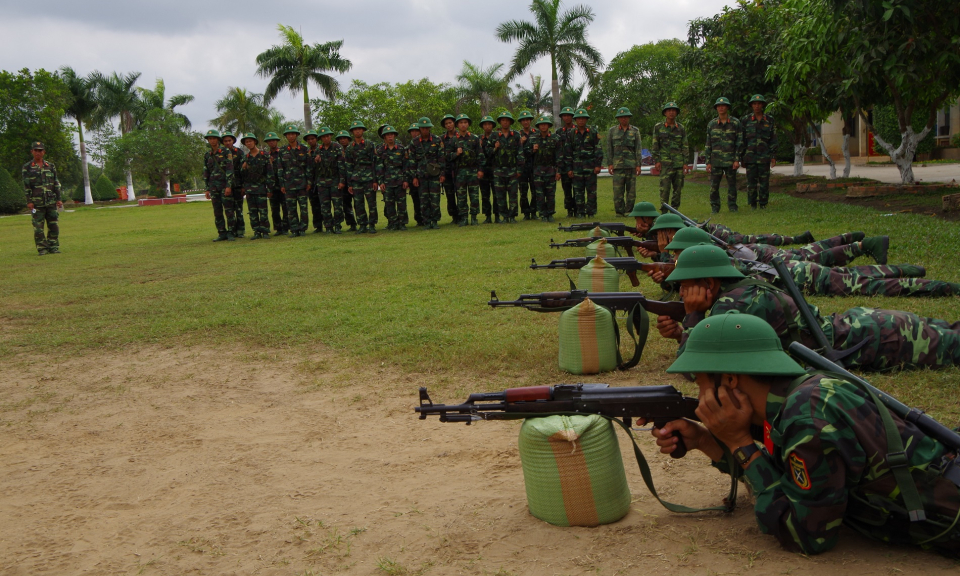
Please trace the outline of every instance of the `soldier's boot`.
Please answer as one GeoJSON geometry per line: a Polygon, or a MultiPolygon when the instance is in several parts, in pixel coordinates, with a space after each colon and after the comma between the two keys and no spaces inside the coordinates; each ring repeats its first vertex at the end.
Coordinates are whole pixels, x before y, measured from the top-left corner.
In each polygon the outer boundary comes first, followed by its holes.
{"type": "Polygon", "coordinates": [[[458,227],[463,227],[467,226],[467,219],[464,215],[464,217],[459,218],[457,224],[458,227]]]}
{"type": "MultiPolygon", "coordinates": [[[[228,240],[228,236],[226,232],[220,232],[217,238],[214,239],[213,242],[217,242],[224,241],[228,240]]],[[[44,250],[45,254],[46,250],[44,250]]]]}
{"type": "Polygon", "coordinates": [[[479,225],[479,223],[477,215],[472,215],[471,218],[471,225],[475,226],[479,225]]]}
{"type": "Polygon", "coordinates": [[[490,215],[489,214],[485,216],[483,223],[484,224],[490,224],[493,222],[490,215]]]}
{"type": "Polygon", "coordinates": [[[354,233],[359,234],[364,234],[368,232],[368,230],[367,226],[360,226],[358,230],[354,233]]]}
{"type": "Polygon", "coordinates": [[[271,239],[271,236],[268,229],[268,231],[264,233],[260,233],[261,239],[271,239]]]}
{"type": "Polygon", "coordinates": [[[499,214],[496,214],[495,217],[495,223],[497,224],[501,224],[502,222],[502,220],[499,214]]]}
{"type": "Polygon", "coordinates": [[[960,283],[956,283],[948,282],[947,284],[949,285],[951,290],[954,295],[960,295],[960,283]]]}
{"type": "MultiPolygon", "coordinates": [[[[812,233],[808,230],[801,234],[796,236],[792,237],[792,242],[789,244],[809,244],[815,242],[815,239],[812,233]]],[[[787,244],[786,240],[791,238],[787,237],[784,243],[787,244]]]]}
{"type": "Polygon", "coordinates": [[[554,222],[554,220],[552,215],[548,215],[546,218],[546,221],[550,223],[554,222]]]}
{"type": "Polygon", "coordinates": [[[283,230],[279,229],[272,235],[275,236],[280,236],[285,234],[285,232],[283,230]]]}
{"type": "Polygon", "coordinates": [[[887,263],[887,258],[889,246],[889,236],[876,236],[874,237],[864,238],[861,242],[861,246],[864,253],[872,257],[878,264],[883,265],[887,263]]]}
{"type": "Polygon", "coordinates": [[[260,239],[262,238],[262,234],[259,232],[255,232],[251,238],[250,239],[251,241],[260,239]]]}
{"type": "Polygon", "coordinates": [[[48,248],[48,253],[51,254],[60,254],[60,251],[58,246],[50,246],[52,247],[48,248]]]}
{"type": "Polygon", "coordinates": [[[353,232],[357,232],[358,230],[357,226],[358,225],[354,224],[350,226],[349,231],[353,232]]]}
{"type": "Polygon", "coordinates": [[[338,235],[342,234],[342,230],[340,224],[333,226],[332,231],[333,234],[338,235]]]}
{"type": "Polygon", "coordinates": [[[39,249],[38,250],[38,256],[40,256],[47,255],[49,252],[45,249],[41,248],[39,249]]]}

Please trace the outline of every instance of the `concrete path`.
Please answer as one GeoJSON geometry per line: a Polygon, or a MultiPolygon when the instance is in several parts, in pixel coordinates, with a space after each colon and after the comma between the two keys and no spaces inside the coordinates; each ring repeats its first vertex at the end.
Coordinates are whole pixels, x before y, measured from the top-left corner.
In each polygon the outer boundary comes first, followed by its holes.
{"type": "MultiPolygon", "coordinates": [[[[960,164],[941,164],[924,167],[915,164],[913,170],[916,179],[925,182],[949,182],[954,179],[960,182],[960,164]]],[[[851,168],[850,176],[873,179],[881,182],[899,184],[901,180],[900,173],[896,166],[881,166],[859,165],[854,164],[851,168]]],[[[804,167],[804,174],[815,176],[829,176],[830,168],[828,164],[814,164],[806,163],[804,167]]],[[[793,175],[793,165],[777,165],[773,170],[776,174],[793,175]]],[[[837,166],[838,176],[842,175],[843,165],[841,161],[837,166]]]]}

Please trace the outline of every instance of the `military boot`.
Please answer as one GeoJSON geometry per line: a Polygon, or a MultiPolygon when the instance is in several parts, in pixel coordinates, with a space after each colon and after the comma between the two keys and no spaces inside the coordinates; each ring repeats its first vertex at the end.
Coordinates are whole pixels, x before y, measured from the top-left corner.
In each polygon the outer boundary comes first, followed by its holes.
{"type": "Polygon", "coordinates": [[[470,224],[473,226],[475,226],[479,225],[479,223],[477,215],[472,215],[470,224]]]}
{"type": "Polygon", "coordinates": [[[809,230],[801,234],[794,237],[792,243],[797,244],[809,244],[815,241],[814,237],[809,230]]]}
{"type": "Polygon", "coordinates": [[[275,231],[274,236],[280,236],[285,234],[285,232],[279,229],[275,231]]]}
{"type": "Polygon", "coordinates": [[[491,224],[492,222],[491,216],[489,214],[485,216],[483,223],[484,224],[491,224]]]}
{"type": "Polygon", "coordinates": [[[860,243],[864,253],[874,258],[877,264],[883,265],[887,263],[887,257],[889,246],[889,236],[876,236],[874,237],[864,238],[860,243]]]}
{"type": "Polygon", "coordinates": [[[371,234],[375,234],[377,233],[376,226],[375,224],[370,224],[367,230],[368,233],[371,234]]]}
{"type": "Polygon", "coordinates": [[[251,238],[250,239],[251,241],[256,240],[262,239],[263,235],[259,232],[255,232],[251,238]]]}
{"type": "Polygon", "coordinates": [[[355,224],[350,226],[349,231],[353,232],[357,232],[358,230],[357,225],[355,224]]]}
{"type": "Polygon", "coordinates": [[[499,214],[498,213],[495,217],[495,222],[496,224],[500,224],[503,223],[503,222],[499,214]]]}
{"type": "Polygon", "coordinates": [[[465,217],[458,219],[457,226],[459,227],[463,227],[467,225],[467,222],[466,217],[465,217]]]}
{"type": "Polygon", "coordinates": [[[366,226],[360,226],[358,230],[356,230],[355,234],[362,234],[367,233],[368,230],[366,226]]]}
{"type": "Polygon", "coordinates": [[[217,242],[224,241],[228,240],[227,233],[225,232],[220,232],[217,238],[214,239],[213,242],[217,242]]]}
{"type": "Polygon", "coordinates": [[[332,233],[336,235],[338,235],[342,234],[342,230],[340,225],[335,225],[332,229],[332,233]]]}
{"type": "Polygon", "coordinates": [[[60,251],[58,246],[51,246],[48,250],[49,255],[50,254],[60,254],[60,251]]]}
{"type": "Polygon", "coordinates": [[[550,223],[554,222],[553,216],[552,215],[548,215],[546,219],[546,221],[550,223]]]}

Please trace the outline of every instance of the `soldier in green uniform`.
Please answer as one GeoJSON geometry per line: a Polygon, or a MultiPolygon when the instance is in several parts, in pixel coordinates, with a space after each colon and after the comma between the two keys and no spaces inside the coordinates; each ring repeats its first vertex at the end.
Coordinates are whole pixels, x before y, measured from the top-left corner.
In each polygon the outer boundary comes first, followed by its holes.
{"type": "Polygon", "coordinates": [[[308,193],[308,197],[314,229],[314,233],[322,233],[324,229],[321,203],[318,195],[318,191],[315,184],[317,177],[315,161],[317,154],[319,138],[319,134],[317,130],[311,129],[304,134],[304,141],[308,148],[309,161],[308,178],[310,185],[308,193]]]}
{"type": "Polygon", "coordinates": [[[456,187],[458,213],[462,215],[459,226],[466,226],[468,209],[471,218],[470,225],[479,225],[477,217],[480,211],[479,180],[484,174],[486,164],[486,160],[479,137],[469,132],[472,121],[466,114],[460,114],[456,119],[458,132],[456,137],[448,142],[452,148],[446,148],[448,166],[452,166],[456,187]]]}
{"type": "Polygon", "coordinates": [[[530,138],[535,134],[532,125],[534,117],[530,111],[524,110],[518,115],[517,120],[521,126],[519,132],[521,136],[521,143],[524,155],[524,164],[518,184],[519,200],[519,208],[524,220],[534,220],[536,210],[536,197],[532,183],[533,179],[532,148],[530,138]]]}
{"type": "Polygon", "coordinates": [[[574,118],[576,129],[567,134],[565,156],[564,163],[573,182],[573,193],[576,205],[577,216],[594,216],[597,212],[597,176],[601,170],[603,154],[598,131],[596,127],[587,125],[589,115],[586,109],[581,108],[576,111],[574,118]]]}
{"type": "Polygon", "coordinates": [[[845,525],[870,538],[889,544],[915,545],[960,558],[960,465],[956,447],[929,436],[913,419],[899,417],[875,392],[841,375],[806,371],[784,352],[776,332],[765,321],[745,314],[723,313],[702,320],[693,328],[684,350],[666,372],[693,374],[699,389],[698,423],[688,420],[676,420],[652,431],[662,453],[673,454],[680,438],[688,449],[695,448],[706,454],[720,471],[745,480],[755,497],[754,510],[760,531],[775,536],[784,548],[806,554],[818,554],[834,548],[845,525]],[[723,456],[730,452],[733,463],[723,456]]]}
{"type": "MultiPolygon", "coordinates": [[[[575,112],[574,109],[568,106],[561,109],[559,116],[561,121],[561,125],[556,131],[556,133],[561,139],[562,144],[565,150],[569,137],[576,129],[573,120],[575,112]]],[[[567,212],[567,217],[573,217],[577,215],[577,208],[573,193],[572,178],[566,170],[561,175],[561,185],[564,195],[564,208],[567,212]]]]}
{"type": "Polygon", "coordinates": [[[420,131],[418,125],[415,123],[408,128],[408,134],[410,138],[410,143],[406,148],[407,155],[406,159],[408,190],[414,213],[414,220],[419,228],[424,225],[421,209],[419,187],[413,185],[413,181],[416,176],[416,167],[412,149],[414,145],[414,141],[419,139],[420,131]]]}
{"type": "Polygon", "coordinates": [[[531,137],[530,141],[531,156],[530,160],[533,167],[533,185],[535,193],[536,209],[541,221],[552,222],[555,211],[555,201],[556,183],[565,171],[562,141],[558,135],[549,131],[553,124],[549,116],[543,115],[537,119],[536,127],[537,131],[531,137]]]}
{"type": "Polygon", "coordinates": [[[376,172],[377,155],[374,144],[365,140],[364,135],[366,128],[362,122],[354,120],[350,126],[350,132],[354,141],[346,148],[345,152],[347,173],[349,174],[348,189],[353,196],[354,210],[359,227],[358,234],[368,233],[376,235],[376,225],[379,219],[376,194],[379,189],[376,172]]]}
{"type": "Polygon", "coordinates": [[[384,125],[380,131],[384,143],[376,148],[377,156],[377,163],[376,170],[378,182],[385,201],[384,214],[388,221],[387,230],[405,231],[408,220],[406,192],[408,187],[407,176],[408,170],[407,159],[408,155],[405,148],[396,142],[398,131],[389,125],[384,125]]]}
{"type": "Polygon", "coordinates": [[[740,119],[743,131],[743,146],[740,160],[746,169],[748,202],[753,209],[766,207],[769,197],[769,182],[770,170],[777,164],[774,155],[778,145],[774,118],[764,113],[766,101],[762,95],[756,93],[749,102],[753,112],[740,119]]]}
{"type": "Polygon", "coordinates": [[[675,102],[668,102],[663,106],[662,113],[665,117],[664,121],[656,124],[653,130],[653,142],[651,151],[656,170],[660,171],[660,195],[661,203],[668,203],[675,208],[680,208],[681,196],[684,183],[684,176],[691,170],[687,160],[690,154],[687,136],[685,129],[676,119],[680,110],[675,102]]]}
{"type": "MultiPolygon", "coordinates": [[[[444,176],[441,186],[443,193],[446,198],[446,205],[447,211],[451,218],[453,223],[459,223],[462,215],[465,219],[466,214],[461,214],[458,209],[456,197],[456,183],[455,179],[456,175],[451,165],[446,165],[444,176]]],[[[449,150],[452,146],[457,133],[455,116],[448,114],[441,119],[440,124],[444,131],[441,137],[445,150],[449,150]]]]}
{"type": "Polygon", "coordinates": [[[59,238],[58,209],[62,208],[61,186],[57,176],[55,164],[45,160],[45,146],[39,141],[32,144],[33,160],[22,166],[22,179],[28,207],[31,211],[35,242],[39,255],[59,254],[59,238]],[[43,223],[46,222],[47,231],[45,236],[43,223]]]}
{"type": "Polygon", "coordinates": [[[632,114],[628,107],[622,107],[617,110],[616,117],[618,124],[610,128],[604,144],[605,154],[608,160],[608,171],[613,178],[613,195],[615,211],[618,216],[626,215],[630,207],[635,204],[636,190],[636,177],[640,175],[642,155],[641,135],[639,129],[630,124],[632,114]]]}
{"type": "Polygon", "coordinates": [[[492,166],[494,173],[494,193],[503,223],[516,223],[516,217],[518,213],[518,188],[519,180],[524,164],[523,144],[520,133],[510,128],[515,121],[510,112],[506,111],[497,116],[501,128],[494,136],[494,161],[492,166]]]}
{"type": "Polygon", "coordinates": [[[245,224],[243,212],[244,190],[244,185],[240,168],[243,162],[244,154],[236,145],[236,136],[230,131],[226,131],[222,133],[222,142],[224,146],[230,150],[233,155],[234,167],[234,184],[232,192],[235,210],[235,226],[232,231],[235,238],[243,238],[245,235],[245,224]]]}
{"type": "Polygon", "coordinates": [[[357,222],[354,214],[353,201],[353,194],[349,192],[346,183],[350,181],[346,163],[346,150],[352,140],[350,134],[345,130],[341,130],[336,135],[337,144],[340,144],[342,153],[339,165],[339,173],[341,178],[345,184],[343,188],[338,188],[341,194],[345,224],[349,227],[349,231],[353,232],[357,232],[357,222]]]}
{"type": "Polygon", "coordinates": [[[210,150],[206,151],[204,157],[203,179],[205,183],[205,196],[212,201],[218,235],[214,242],[235,240],[233,232],[236,225],[235,221],[234,200],[232,188],[234,184],[234,158],[230,150],[225,147],[221,146],[221,133],[216,130],[210,130],[206,133],[205,138],[210,146],[210,150]]]}
{"type": "Polygon", "coordinates": [[[304,236],[309,225],[308,204],[308,195],[311,184],[309,178],[312,164],[310,160],[308,148],[298,141],[300,132],[294,125],[288,125],[284,132],[288,144],[280,149],[278,174],[287,205],[290,237],[304,236]]]}
{"type": "MultiPolygon", "coordinates": [[[[642,201],[635,204],[631,212],[626,216],[635,218],[635,227],[638,231],[632,234],[641,239],[656,239],[656,235],[649,233],[656,220],[661,214],[651,202],[642,201]]],[[[644,253],[643,255],[649,257],[654,253],[644,253]]],[[[637,249],[642,252],[642,249],[637,249]]]]}
{"type": "Polygon", "coordinates": [[[271,157],[272,161],[271,166],[274,176],[274,186],[269,197],[269,202],[271,210],[271,216],[275,232],[274,236],[286,235],[289,231],[289,226],[285,198],[285,194],[281,191],[280,180],[278,175],[279,159],[280,152],[279,147],[279,136],[274,132],[268,132],[264,140],[269,149],[267,152],[271,157]]]}
{"type": "Polygon", "coordinates": [[[248,205],[252,229],[254,234],[251,240],[264,239],[270,239],[270,223],[268,217],[268,198],[272,193],[275,183],[271,156],[258,148],[259,142],[254,133],[246,133],[240,143],[248,150],[240,170],[248,205]]]}
{"type": "Polygon", "coordinates": [[[323,229],[332,234],[342,234],[341,224],[343,220],[343,198],[345,186],[345,181],[340,172],[341,160],[343,153],[341,145],[332,141],[333,132],[328,126],[323,126],[318,133],[320,141],[313,158],[315,174],[314,188],[317,192],[320,209],[323,229]]]}
{"type": "Polygon", "coordinates": [[[742,133],[740,121],[729,115],[731,106],[729,100],[724,97],[720,97],[716,101],[714,106],[719,116],[712,120],[707,127],[705,151],[706,170],[711,176],[711,182],[710,201],[713,213],[719,213],[720,207],[719,188],[724,175],[726,173],[728,187],[727,204],[731,212],[737,212],[737,173],[742,146],[742,133]]]}
{"type": "Polygon", "coordinates": [[[418,122],[420,129],[420,136],[413,147],[413,156],[416,166],[416,177],[413,184],[420,187],[421,205],[421,212],[425,220],[427,229],[439,229],[440,209],[440,188],[445,179],[446,165],[446,158],[443,140],[431,133],[433,125],[429,118],[423,116],[418,122]]]}
{"type": "MultiPolygon", "coordinates": [[[[493,169],[488,169],[483,172],[483,177],[479,179],[482,212],[485,216],[484,224],[494,223],[491,217],[495,217],[495,222],[500,224],[500,213],[493,192],[493,169]]],[[[483,117],[480,122],[482,132],[480,136],[481,146],[484,155],[485,165],[489,167],[493,166],[495,145],[493,131],[496,125],[493,117],[488,115],[483,117]]]]}

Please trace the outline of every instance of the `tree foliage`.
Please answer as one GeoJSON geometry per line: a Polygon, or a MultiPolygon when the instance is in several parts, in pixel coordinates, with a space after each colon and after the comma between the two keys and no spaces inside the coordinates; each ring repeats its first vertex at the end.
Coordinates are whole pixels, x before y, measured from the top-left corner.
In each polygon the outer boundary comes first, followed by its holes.
{"type": "Polygon", "coordinates": [[[205,144],[200,134],[186,131],[180,119],[171,110],[160,109],[151,111],[138,129],[123,136],[114,142],[109,151],[108,163],[121,163],[126,158],[130,158],[130,168],[136,177],[148,181],[154,189],[164,188],[168,178],[172,181],[183,181],[199,174],[202,168],[202,159],[205,148],[205,144]]]}
{"type": "Polygon", "coordinates": [[[530,73],[530,86],[529,88],[520,84],[515,85],[517,91],[514,100],[516,106],[523,108],[530,109],[537,116],[547,111],[552,111],[553,103],[549,90],[545,85],[541,76],[530,73]]]}
{"type": "Polygon", "coordinates": [[[459,83],[457,88],[458,100],[455,107],[458,112],[464,106],[473,105],[479,108],[481,116],[489,114],[492,108],[498,104],[509,105],[509,85],[500,72],[504,66],[501,62],[485,67],[476,65],[464,60],[462,69],[456,78],[459,83]]]}
{"type": "Polygon", "coordinates": [[[0,166],[0,214],[13,214],[18,213],[27,207],[26,198],[22,186],[17,183],[7,170],[0,166]]]}
{"type": "Polygon", "coordinates": [[[238,134],[251,132],[261,135],[272,129],[271,110],[264,105],[264,98],[263,94],[252,93],[243,88],[235,87],[230,87],[225,96],[216,102],[216,109],[219,116],[209,121],[220,130],[229,130],[238,134]]]}
{"type": "Polygon", "coordinates": [[[175,111],[176,107],[185,105],[195,100],[193,95],[182,94],[174,95],[166,98],[165,84],[162,78],[157,78],[153,89],[137,87],[139,98],[136,116],[138,124],[145,120],[148,114],[154,110],[163,109],[169,111],[179,119],[185,130],[191,130],[191,125],[189,118],[185,115],[175,111]]]}

